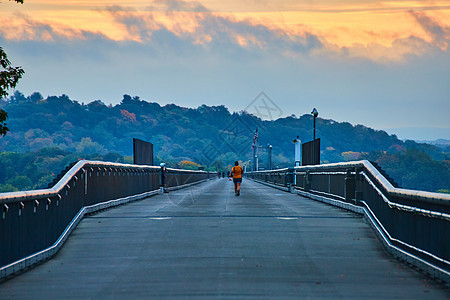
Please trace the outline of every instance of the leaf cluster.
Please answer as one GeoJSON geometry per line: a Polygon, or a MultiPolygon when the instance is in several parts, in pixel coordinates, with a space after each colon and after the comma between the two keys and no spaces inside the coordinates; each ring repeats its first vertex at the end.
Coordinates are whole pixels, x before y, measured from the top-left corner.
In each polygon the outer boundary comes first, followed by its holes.
{"type": "MultiPolygon", "coordinates": [[[[12,67],[10,61],[8,60],[6,52],[0,46],[0,67],[1,65],[0,74],[0,99],[4,97],[8,96],[8,89],[16,87],[19,80],[24,74],[24,70],[20,67],[12,67]]],[[[0,109],[0,136],[5,136],[9,129],[5,122],[8,116],[5,110],[0,109]]]]}

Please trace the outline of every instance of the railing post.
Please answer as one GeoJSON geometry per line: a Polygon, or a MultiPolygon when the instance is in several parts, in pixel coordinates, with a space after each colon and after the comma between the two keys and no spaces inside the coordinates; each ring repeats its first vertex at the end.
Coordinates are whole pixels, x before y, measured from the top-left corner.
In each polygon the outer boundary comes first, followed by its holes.
{"type": "Polygon", "coordinates": [[[288,187],[289,191],[291,191],[291,186],[293,185],[294,181],[294,168],[288,168],[287,172],[286,173],[285,185],[288,187]]]}
{"type": "Polygon", "coordinates": [[[304,191],[308,192],[310,190],[311,180],[310,170],[306,170],[306,173],[304,177],[304,191]]]}
{"type": "Polygon", "coordinates": [[[352,202],[355,195],[355,187],[356,183],[355,179],[355,175],[353,174],[351,169],[347,169],[346,173],[345,182],[345,198],[346,202],[352,202]]]}
{"type": "Polygon", "coordinates": [[[363,179],[363,177],[360,173],[364,170],[363,169],[358,167],[356,168],[355,169],[355,202],[358,206],[363,197],[362,186],[363,179]]]}

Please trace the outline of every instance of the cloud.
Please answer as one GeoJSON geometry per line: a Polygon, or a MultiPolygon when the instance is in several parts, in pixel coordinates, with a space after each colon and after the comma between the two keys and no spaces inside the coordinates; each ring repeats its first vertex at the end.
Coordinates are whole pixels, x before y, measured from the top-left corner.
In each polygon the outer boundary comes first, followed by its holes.
{"type": "Polygon", "coordinates": [[[343,47],[338,50],[342,57],[367,59],[381,64],[402,63],[406,63],[415,57],[421,56],[425,54],[433,51],[433,46],[422,39],[417,37],[412,36],[407,38],[401,38],[394,40],[390,46],[385,46],[380,44],[372,43],[368,45],[355,44],[350,47],[343,47]]]}
{"type": "Polygon", "coordinates": [[[447,52],[450,38],[450,28],[440,24],[437,20],[428,15],[424,12],[414,11],[410,11],[409,13],[423,29],[427,33],[427,37],[420,37],[413,35],[402,38],[400,37],[394,38],[390,45],[383,45],[376,43],[371,43],[367,45],[358,44],[356,43],[349,47],[336,47],[336,45],[329,45],[328,49],[332,49],[337,53],[344,57],[355,58],[362,58],[385,64],[389,64],[393,62],[398,63],[407,63],[412,59],[439,51],[447,52]]]}
{"type": "Polygon", "coordinates": [[[443,50],[447,50],[449,39],[450,41],[450,27],[439,24],[439,22],[425,14],[424,12],[410,11],[410,13],[421,27],[429,34],[432,40],[432,44],[438,47],[443,50]]]}
{"type": "Polygon", "coordinates": [[[199,45],[205,50],[223,51],[224,53],[240,51],[272,52],[276,51],[281,53],[308,53],[313,50],[323,47],[321,38],[309,32],[304,32],[304,36],[296,35],[291,35],[279,29],[272,29],[264,25],[251,23],[251,20],[236,20],[232,15],[220,15],[209,12],[205,9],[194,9],[190,6],[187,14],[184,1],[163,1],[167,6],[165,11],[140,13],[123,7],[111,7],[107,9],[116,22],[127,30],[130,39],[143,42],[156,43],[154,36],[168,36],[173,40],[176,36],[181,41],[195,45],[199,45]],[[192,11],[200,11],[203,13],[189,13],[192,11]],[[170,24],[166,21],[170,17],[170,24]]]}
{"type": "MultiPolygon", "coordinates": [[[[366,45],[356,44],[345,47],[334,44],[328,41],[325,35],[314,33],[306,27],[298,26],[299,30],[294,31],[287,28],[270,27],[250,18],[237,20],[232,14],[223,14],[211,12],[201,3],[194,1],[166,0],[155,0],[144,11],[122,6],[110,6],[99,11],[111,21],[110,27],[119,29],[125,34],[117,43],[139,42],[153,54],[158,53],[165,56],[170,54],[193,56],[210,55],[217,57],[249,59],[260,59],[266,55],[284,56],[293,59],[303,59],[314,56],[330,56],[341,59],[352,58],[363,58],[383,63],[403,62],[412,56],[424,55],[437,47],[443,51],[447,50],[450,30],[423,12],[411,10],[410,14],[428,34],[428,40],[414,36],[399,38],[392,37],[393,42],[389,45],[370,43],[366,45]]],[[[23,14],[19,14],[14,18],[0,20],[0,34],[7,39],[53,41],[72,40],[109,39],[104,33],[78,29],[53,22],[36,21],[23,14]]],[[[370,35],[377,35],[373,31],[370,35]]]]}
{"type": "Polygon", "coordinates": [[[64,41],[68,42],[81,39],[86,40],[94,39],[100,37],[107,38],[104,34],[87,30],[82,30],[67,26],[54,22],[42,21],[38,21],[25,14],[20,13],[16,13],[14,18],[6,18],[0,21],[0,35],[6,39],[11,40],[36,41],[45,41],[49,42],[66,40],[64,41]]]}
{"type": "Polygon", "coordinates": [[[450,6],[403,6],[395,7],[391,6],[383,7],[379,6],[375,7],[371,7],[366,5],[359,7],[334,8],[329,9],[317,7],[317,8],[306,9],[296,10],[299,11],[322,12],[333,13],[342,13],[365,12],[376,12],[389,13],[396,12],[415,11],[413,12],[427,11],[446,10],[450,9],[450,6]]]}
{"type": "Polygon", "coordinates": [[[18,87],[25,95],[39,90],[44,96],[66,94],[82,103],[98,99],[108,103],[119,103],[125,93],[163,104],[174,102],[182,106],[195,107],[202,104],[215,105],[224,104],[234,111],[242,110],[263,90],[288,115],[309,113],[312,107],[317,107],[323,117],[381,128],[385,127],[418,126],[450,127],[448,119],[449,103],[450,52],[441,46],[448,41],[448,29],[426,14],[416,12],[410,15],[429,33],[429,39],[412,36],[395,39],[391,45],[372,44],[343,47],[330,43],[322,34],[314,34],[305,27],[295,32],[267,26],[250,19],[238,19],[231,14],[214,13],[190,3],[171,1],[161,1],[155,8],[143,11],[113,5],[101,13],[124,33],[124,38],[116,41],[99,32],[81,30],[54,22],[38,21],[24,15],[0,20],[0,42],[14,65],[21,65],[26,72],[18,87]]]}
{"type": "Polygon", "coordinates": [[[143,42],[147,41],[151,39],[152,32],[160,29],[161,25],[155,19],[152,14],[148,14],[145,16],[140,15],[132,9],[124,7],[118,6],[112,6],[108,7],[106,11],[111,15],[116,23],[121,25],[125,28],[128,33],[128,38],[132,40],[143,42]]]}
{"type": "Polygon", "coordinates": [[[154,3],[163,7],[164,10],[168,12],[208,12],[209,10],[204,6],[200,3],[196,1],[192,1],[186,2],[188,1],[170,0],[155,0],[154,3]]]}
{"type": "Polygon", "coordinates": [[[448,36],[448,28],[439,25],[437,21],[428,16],[423,12],[414,11],[410,12],[424,29],[432,35],[434,41],[428,42],[421,38],[415,36],[393,39],[392,44],[388,46],[374,43],[365,46],[357,44],[347,47],[342,47],[329,43],[325,37],[313,33],[304,28],[299,32],[294,33],[278,28],[273,28],[254,22],[250,19],[238,20],[231,15],[218,14],[208,11],[205,7],[195,10],[197,3],[188,3],[184,1],[170,0],[172,1],[158,1],[163,7],[162,11],[140,14],[125,8],[116,8],[113,14],[117,23],[126,27],[131,38],[140,41],[154,43],[153,46],[171,51],[167,46],[176,45],[172,50],[182,54],[184,48],[189,51],[208,51],[209,53],[222,54],[226,57],[238,56],[251,58],[255,57],[259,58],[268,53],[276,54],[292,58],[302,58],[318,54],[345,57],[358,57],[383,63],[396,62],[402,62],[412,56],[423,55],[436,47],[446,51],[448,36]],[[163,22],[169,18],[171,23],[163,22]],[[199,11],[202,13],[192,13],[199,11]]]}

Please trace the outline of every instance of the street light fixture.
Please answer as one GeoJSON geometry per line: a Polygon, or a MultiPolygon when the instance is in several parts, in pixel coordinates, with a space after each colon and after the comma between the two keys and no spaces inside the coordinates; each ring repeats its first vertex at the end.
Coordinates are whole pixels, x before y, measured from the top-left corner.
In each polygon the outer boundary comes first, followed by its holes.
{"type": "Polygon", "coordinates": [[[316,119],[318,116],[318,112],[316,108],[313,108],[313,111],[311,113],[313,116],[313,129],[314,127],[313,135],[313,139],[315,142],[316,137],[315,139],[316,133],[316,127],[315,123],[316,119]]]}
{"type": "Polygon", "coordinates": [[[311,113],[313,116],[313,162],[314,160],[313,164],[316,164],[317,157],[316,156],[316,119],[318,115],[318,112],[316,108],[313,108],[312,112],[311,113]]]}

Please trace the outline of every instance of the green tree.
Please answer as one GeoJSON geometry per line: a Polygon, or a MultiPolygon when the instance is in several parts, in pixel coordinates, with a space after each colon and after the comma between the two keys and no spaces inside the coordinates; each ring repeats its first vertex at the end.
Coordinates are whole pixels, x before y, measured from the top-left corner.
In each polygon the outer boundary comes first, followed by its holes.
{"type": "Polygon", "coordinates": [[[10,184],[0,184],[0,193],[13,192],[18,191],[19,189],[10,184]]]}
{"type": "Polygon", "coordinates": [[[7,112],[2,109],[0,109],[0,135],[5,136],[6,134],[9,130],[5,121],[6,121],[8,114],[7,116],[7,112]]]}
{"type": "MultiPolygon", "coordinates": [[[[7,89],[13,88],[17,85],[18,81],[22,76],[24,74],[24,70],[20,67],[12,67],[10,61],[8,60],[6,52],[0,46],[0,64],[1,68],[0,75],[0,99],[4,97],[8,96],[7,89]]],[[[4,137],[9,130],[5,122],[8,116],[7,112],[0,108],[0,135],[4,137]]],[[[23,0],[14,0],[15,2],[23,4],[23,0]]]]}
{"type": "Polygon", "coordinates": [[[90,154],[99,153],[105,153],[106,151],[104,147],[98,143],[93,141],[90,137],[84,137],[78,144],[76,147],[77,152],[80,153],[90,154]]]}
{"type": "Polygon", "coordinates": [[[26,176],[17,176],[13,178],[8,180],[6,183],[8,186],[8,184],[12,186],[17,188],[19,190],[27,190],[33,188],[33,184],[31,180],[31,179],[26,176]]]}

